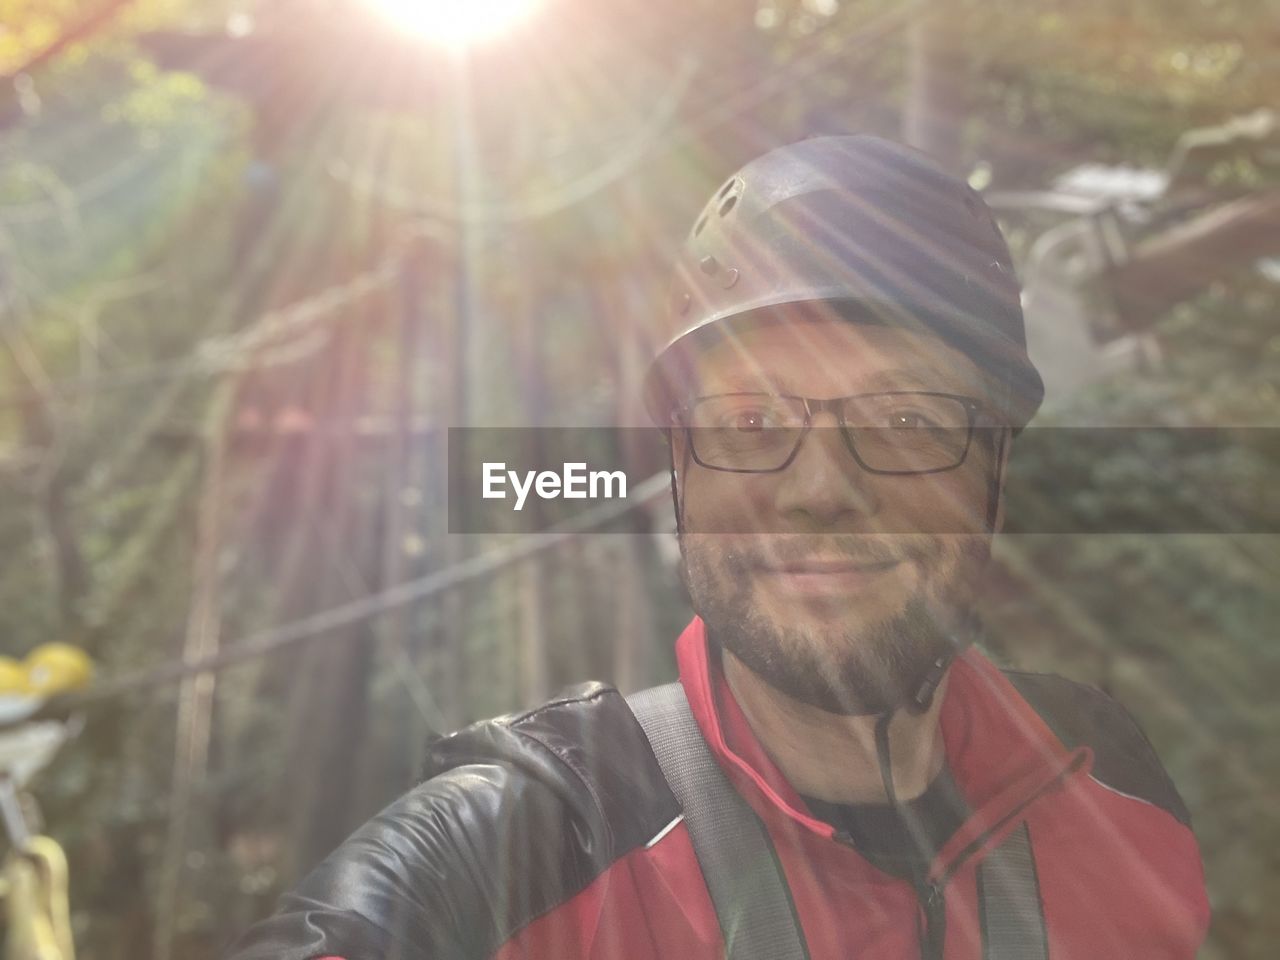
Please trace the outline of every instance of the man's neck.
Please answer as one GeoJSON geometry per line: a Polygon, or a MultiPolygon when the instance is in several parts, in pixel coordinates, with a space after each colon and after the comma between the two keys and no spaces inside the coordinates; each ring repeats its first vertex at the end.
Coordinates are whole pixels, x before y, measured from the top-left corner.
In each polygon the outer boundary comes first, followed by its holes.
{"type": "MultiPolygon", "coordinates": [[[[723,659],[726,680],[758,741],[798,793],[833,803],[887,803],[875,745],[876,716],[840,716],[803,703],[771,687],[726,649],[723,659]]],[[[918,715],[900,709],[891,720],[889,734],[893,781],[898,800],[905,801],[918,797],[941,771],[945,759],[939,716],[947,682],[945,678],[928,710],[918,715]]]]}

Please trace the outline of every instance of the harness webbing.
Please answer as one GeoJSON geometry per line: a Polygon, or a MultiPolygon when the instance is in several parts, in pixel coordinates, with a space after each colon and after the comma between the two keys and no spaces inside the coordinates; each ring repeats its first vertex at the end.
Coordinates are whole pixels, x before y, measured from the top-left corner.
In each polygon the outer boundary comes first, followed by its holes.
{"type": "Polygon", "coordinates": [[[729,960],[808,960],[809,955],[781,868],[764,825],[725,777],[703,739],[679,682],[635,693],[627,699],[650,742],[661,769],[684,812],[685,822],[720,924],[729,960]]]}
{"type": "Polygon", "coordinates": [[[990,853],[978,868],[977,884],[985,960],[1048,960],[1047,936],[1033,854],[1027,825],[1023,823],[1011,833],[1005,841],[990,853]]]}
{"type": "MultiPolygon", "coordinates": [[[[724,936],[727,960],[807,960],[809,953],[782,870],[764,824],[728,781],[702,737],[679,682],[634,693],[626,699],[649,740],[660,767],[678,801],[724,936]]],[[[1023,823],[979,865],[977,879],[984,960],[1046,960],[1048,955],[1046,930],[1029,833],[1023,823]]]]}

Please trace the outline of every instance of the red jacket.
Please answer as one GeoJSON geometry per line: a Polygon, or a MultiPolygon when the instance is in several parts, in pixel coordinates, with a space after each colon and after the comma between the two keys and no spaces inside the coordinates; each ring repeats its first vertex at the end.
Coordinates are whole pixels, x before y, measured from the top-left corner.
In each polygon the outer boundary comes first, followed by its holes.
{"type": "MultiPolygon", "coordinates": [[[[357,833],[283,903],[282,911],[244,939],[236,960],[380,959],[386,957],[594,960],[710,960],[724,955],[719,925],[683,822],[662,833],[679,812],[625,703],[609,688],[595,685],[533,711],[480,724],[438,742],[432,756],[432,777],[357,833]]],[[[1013,828],[1028,826],[1051,960],[1133,957],[1192,958],[1204,938],[1209,916],[1201,862],[1185,809],[1146,740],[1127,714],[1102,693],[1055,677],[1002,672],[972,649],[954,664],[941,712],[947,763],[973,813],[939,854],[929,873],[945,899],[945,960],[981,960],[984,942],[977,918],[976,866],[1013,828]]],[[[917,893],[910,883],[881,872],[814,818],[756,741],[708,650],[702,624],[696,618],[677,642],[681,681],[705,738],[732,782],[764,821],[780,859],[812,960],[919,958],[917,893]]]]}

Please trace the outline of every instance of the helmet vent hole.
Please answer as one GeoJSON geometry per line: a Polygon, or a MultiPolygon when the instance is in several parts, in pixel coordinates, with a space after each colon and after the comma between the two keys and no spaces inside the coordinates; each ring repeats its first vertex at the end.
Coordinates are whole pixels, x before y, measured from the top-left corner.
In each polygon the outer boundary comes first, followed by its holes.
{"type": "Polygon", "coordinates": [[[738,198],[737,195],[730,195],[722,200],[718,209],[718,213],[722,217],[726,216],[735,206],[738,198]]]}
{"type": "Polygon", "coordinates": [[[704,213],[698,220],[694,226],[692,234],[694,237],[698,236],[702,232],[706,225],[708,217],[704,213]]]}
{"type": "Polygon", "coordinates": [[[729,179],[721,188],[716,195],[716,199],[719,200],[723,199],[732,189],[737,181],[736,177],[729,179]]]}

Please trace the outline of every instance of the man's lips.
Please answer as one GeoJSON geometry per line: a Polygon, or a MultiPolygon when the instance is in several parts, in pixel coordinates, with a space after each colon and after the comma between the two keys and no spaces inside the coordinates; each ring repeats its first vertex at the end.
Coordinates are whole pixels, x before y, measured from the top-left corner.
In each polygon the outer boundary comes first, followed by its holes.
{"type": "Polygon", "coordinates": [[[860,560],[840,557],[842,558],[812,558],[761,565],[763,572],[797,575],[830,575],[869,574],[883,572],[902,562],[898,559],[886,560],[860,560]]]}
{"type": "Polygon", "coordinates": [[[789,597],[804,598],[826,602],[838,602],[861,594],[881,584],[890,573],[901,565],[901,560],[879,561],[861,561],[848,558],[808,558],[775,564],[762,565],[759,569],[763,583],[789,597]]]}

